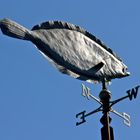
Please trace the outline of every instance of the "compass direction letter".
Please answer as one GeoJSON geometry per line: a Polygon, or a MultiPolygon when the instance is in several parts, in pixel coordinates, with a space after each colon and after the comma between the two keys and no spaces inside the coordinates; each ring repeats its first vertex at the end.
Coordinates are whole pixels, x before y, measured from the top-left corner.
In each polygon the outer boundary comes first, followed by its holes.
{"type": "Polygon", "coordinates": [[[131,123],[130,125],[130,115],[129,115],[124,112],[123,111],[124,120],[124,124],[130,127],[131,123]]]}
{"type": "Polygon", "coordinates": [[[135,99],[137,96],[138,90],[140,86],[136,86],[138,87],[132,88],[132,89],[127,91],[129,99],[132,100],[133,96],[135,99]]]}
{"type": "Polygon", "coordinates": [[[118,112],[112,109],[111,112],[115,114],[124,119],[124,124],[130,127],[130,115],[129,115],[126,113],[125,112],[121,113],[118,112]]]}
{"type": "Polygon", "coordinates": [[[82,85],[82,94],[85,98],[86,96],[89,101],[90,98],[90,94],[91,96],[90,89],[91,88],[86,87],[83,83],[82,85]]]}
{"type": "Polygon", "coordinates": [[[76,118],[78,118],[78,116],[81,120],[81,122],[77,122],[76,125],[77,126],[85,122],[86,122],[85,117],[85,115],[86,111],[82,111],[84,112],[81,112],[77,114],[76,113],[76,118]],[[80,116],[81,117],[79,117],[79,116],[80,116]]]}

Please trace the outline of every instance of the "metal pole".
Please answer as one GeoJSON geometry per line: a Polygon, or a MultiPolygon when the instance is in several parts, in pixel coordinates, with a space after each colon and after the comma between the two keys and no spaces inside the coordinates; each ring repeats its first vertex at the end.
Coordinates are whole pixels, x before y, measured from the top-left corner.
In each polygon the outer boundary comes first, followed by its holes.
{"type": "Polygon", "coordinates": [[[109,113],[104,113],[101,119],[102,120],[100,120],[103,125],[102,129],[101,127],[101,132],[102,140],[114,140],[112,139],[111,138],[111,132],[112,128],[109,126],[110,120],[109,121],[110,118],[108,114],[109,113]]]}
{"type": "Polygon", "coordinates": [[[103,115],[100,121],[103,125],[102,129],[101,127],[101,132],[102,140],[114,140],[113,129],[114,128],[110,127],[110,125],[111,119],[109,115],[110,109],[110,101],[111,95],[110,91],[107,90],[105,83],[105,81],[103,81],[103,88],[99,95],[100,99],[101,103],[102,101],[103,107],[103,115]]]}

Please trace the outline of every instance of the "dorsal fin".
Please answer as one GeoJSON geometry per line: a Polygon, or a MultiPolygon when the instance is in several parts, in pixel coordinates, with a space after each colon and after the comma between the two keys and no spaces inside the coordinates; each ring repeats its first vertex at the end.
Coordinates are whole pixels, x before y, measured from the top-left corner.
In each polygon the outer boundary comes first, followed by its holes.
{"type": "Polygon", "coordinates": [[[100,45],[106,50],[119,60],[122,61],[120,57],[119,57],[109,48],[99,39],[97,38],[93,35],[87,31],[80,27],[66,22],[58,21],[47,21],[49,22],[44,22],[38,25],[35,25],[32,29],[32,30],[47,29],[65,29],[77,31],[83,34],[88,37],[92,40],[96,42],[96,43],[100,45]]]}

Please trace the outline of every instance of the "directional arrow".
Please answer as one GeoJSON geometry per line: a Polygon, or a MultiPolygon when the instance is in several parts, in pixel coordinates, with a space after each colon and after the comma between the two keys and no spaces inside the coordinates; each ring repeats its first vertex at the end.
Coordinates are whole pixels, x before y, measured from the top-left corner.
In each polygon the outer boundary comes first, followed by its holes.
{"type": "Polygon", "coordinates": [[[98,103],[102,105],[102,102],[97,98],[91,94],[90,89],[91,88],[89,88],[83,84],[82,85],[82,94],[85,98],[86,96],[88,100],[91,98],[98,102],[98,103]]]}
{"type": "Polygon", "coordinates": [[[124,124],[128,126],[129,128],[131,124],[130,121],[130,115],[126,114],[128,113],[123,112],[122,114],[112,109],[110,111],[115,114],[124,119],[124,124]]]}
{"type": "Polygon", "coordinates": [[[101,107],[102,109],[102,104],[100,107],[95,110],[90,112],[86,114],[86,111],[83,111],[77,114],[76,113],[76,118],[82,119],[81,120],[81,121],[76,123],[76,127],[77,126],[81,124],[86,122],[85,118],[88,116],[89,116],[100,111],[102,111],[101,107]]]}

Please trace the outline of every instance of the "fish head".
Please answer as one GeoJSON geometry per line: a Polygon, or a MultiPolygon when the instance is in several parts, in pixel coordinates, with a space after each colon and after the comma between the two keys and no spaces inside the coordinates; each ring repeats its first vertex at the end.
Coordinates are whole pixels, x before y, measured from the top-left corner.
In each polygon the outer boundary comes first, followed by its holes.
{"type": "Polygon", "coordinates": [[[113,64],[114,68],[113,67],[115,74],[115,78],[121,78],[126,77],[130,75],[130,72],[128,72],[128,68],[121,60],[119,63],[115,63],[113,64]]]}
{"type": "Polygon", "coordinates": [[[107,59],[103,62],[105,62],[104,68],[102,69],[104,72],[106,76],[106,80],[107,78],[110,82],[111,79],[117,78],[121,78],[129,76],[130,74],[128,71],[128,67],[122,62],[123,61],[115,58],[113,59],[107,59]]]}

